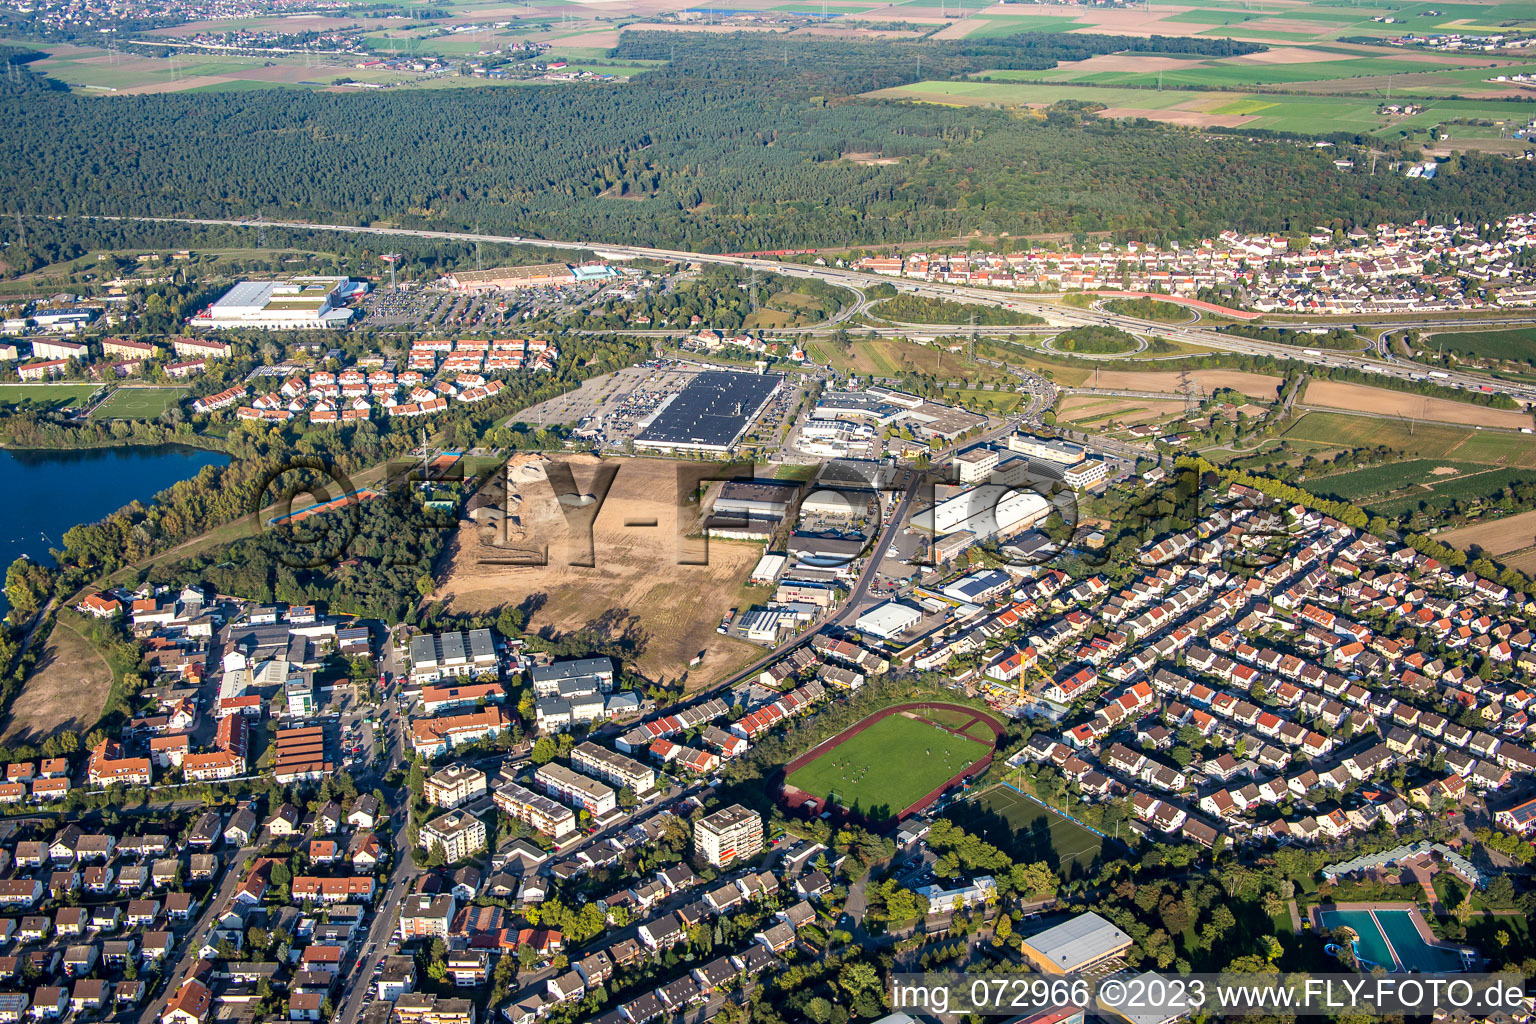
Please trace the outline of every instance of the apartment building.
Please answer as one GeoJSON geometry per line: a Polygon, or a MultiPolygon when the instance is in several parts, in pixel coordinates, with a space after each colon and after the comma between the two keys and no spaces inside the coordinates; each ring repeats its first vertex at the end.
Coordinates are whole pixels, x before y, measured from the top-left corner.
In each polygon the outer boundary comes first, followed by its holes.
{"type": "Polygon", "coordinates": [[[412,639],[409,650],[412,665],[411,677],[414,682],[433,683],[445,678],[468,677],[498,673],[498,667],[492,635],[489,629],[476,629],[471,631],[418,636],[412,639]]]}
{"type": "Polygon", "coordinates": [[[514,818],[559,841],[576,832],[575,815],[570,809],[511,780],[504,780],[499,783],[493,792],[493,801],[497,807],[514,818]]]}
{"type": "Polygon", "coordinates": [[[456,808],[486,795],[488,791],[486,773],[469,765],[453,764],[427,778],[423,788],[424,797],[429,804],[447,809],[456,808]]]}
{"type": "Polygon", "coordinates": [[[571,760],[574,767],[586,774],[618,787],[628,787],[637,795],[648,793],[655,787],[655,771],[638,761],[588,741],[577,745],[572,751],[571,760]]]}
{"type": "Polygon", "coordinates": [[[441,845],[447,862],[458,862],[486,849],[487,833],[483,822],[476,816],[463,811],[455,810],[435,818],[421,826],[419,836],[420,844],[430,851],[436,845],[441,845]]]}
{"type": "Polygon", "coordinates": [[[733,804],[696,821],[694,828],[694,849],[703,855],[710,864],[721,867],[752,857],[763,849],[763,823],[760,815],[738,804],[733,804]]]}
{"type": "Polygon", "coordinates": [[[551,762],[538,768],[534,775],[535,783],[549,795],[566,803],[578,806],[594,816],[601,816],[614,810],[617,804],[616,792],[612,787],[589,777],[578,773],[566,766],[551,762]]]}

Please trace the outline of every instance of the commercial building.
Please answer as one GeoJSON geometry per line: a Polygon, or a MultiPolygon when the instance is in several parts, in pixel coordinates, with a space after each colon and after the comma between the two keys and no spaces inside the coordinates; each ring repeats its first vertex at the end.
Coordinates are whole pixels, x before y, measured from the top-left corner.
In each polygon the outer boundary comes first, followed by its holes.
{"type": "Polygon", "coordinates": [[[590,742],[583,742],[573,749],[571,755],[572,764],[580,771],[616,786],[630,788],[636,795],[643,795],[655,788],[655,774],[653,769],[633,759],[590,742]]]}
{"type": "Polygon", "coordinates": [[[486,270],[458,270],[444,278],[448,286],[458,291],[475,294],[487,292],[556,285],[570,285],[576,282],[577,276],[569,265],[560,263],[494,268],[486,270]]]}
{"type": "Polygon", "coordinates": [[[498,669],[494,643],[490,629],[475,629],[467,632],[453,632],[435,635],[424,635],[413,638],[410,644],[411,674],[412,681],[424,683],[435,682],[444,678],[467,677],[497,673],[498,669]]]}
{"type": "Polygon", "coordinates": [[[787,562],[787,555],[775,553],[765,553],[754,568],[749,577],[749,583],[756,585],[763,585],[774,582],[783,572],[787,562]]]}
{"type": "Polygon", "coordinates": [[[493,791],[493,801],[498,808],[510,816],[559,841],[576,831],[575,815],[570,809],[511,780],[501,780],[493,791]]]}
{"type": "Polygon", "coordinates": [[[285,680],[283,691],[286,703],[287,712],[290,716],[305,717],[312,715],[315,709],[313,685],[310,678],[301,674],[296,674],[285,680]]]}
{"type": "Polygon", "coordinates": [[[971,574],[944,587],[940,592],[945,596],[957,601],[978,604],[988,601],[1007,591],[1012,584],[1012,579],[1007,573],[994,569],[984,569],[971,574]]]}
{"type": "Polygon", "coordinates": [[[210,306],[190,320],[192,327],[207,329],[254,328],[271,329],[310,329],[342,327],[352,319],[352,310],[339,307],[348,285],[348,278],[303,276],[287,281],[244,281],[236,284],[210,306]]]}
{"type": "Polygon", "coordinates": [[[999,453],[989,448],[977,447],[960,453],[954,457],[959,482],[965,484],[976,484],[987,480],[991,471],[999,464],[999,453]]]}
{"type": "Polygon", "coordinates": [[[983,484],[939,503],[931,509],[918,513],[912,520],[915,526],[941,537],[959,533],[969,533],[972,543],[1010,534],[1029,528],[1049,516],[1051,505],[1045,497],[1032,491],[1018,490],[1001,485],[983,484]]]}
{"type": "Polygon", "coordinates": [[[721,488],[705,521],[705,528],[708,535],[735,539],[768,539],[782,524],[799,492],[798,484],[776,481],[753,480],[749,481],[728,481],[721,488]]]}
{"type": "Polygon", "coordinates": [[[922,619],[922,612],[913,606],[893,601],[881,605],[859,616],[855,623],[855,628],[861,632],[884,639],[892,639],[900,636],[922,619]]]}
{"type": "Polygon", "coordinates": [[[666,451],[697,451],[723,454],[732,451],[755,419],[778,392],[784,380],[782,375],[710,370],[699,373],[685,388],[665,401],[650,423],[633,441],[637,448],[666,451]]]}
{"type": "Polygon", "coordinates": [[[1010,436],[1007,440],[1007,446],[1009,450],[1034,458],[1046,460],[1064,465],[1074,465],[1086,459],[1086,449],[1079,445],[1053,439],[1042,438],[1027,434],[1019,433],[1010,436]]]}
{"type": "Polygon", "coordinates": [[[794,503],[798,490],[798,485],[792,482],[763,480],[738,481],[732,480],[723,484],[713,506],[716,514],[729,513],[778,518],[782,519],[794,503]]]}
{"type": "Polygon", "coordinates": [[[446,859],[450,863],[465,859],[485,849],[487,836],[484,824],[477,816],[459,810],[453,810],[422,825],[419,832],[419,843],[430,851],[434,845],[441,845],[446,859]]]}
{"type": "Polygon", "coordinates": [[[534,774],[534,782],[549,795],[563,802],[576,805],[594,816],[601,816],[614,810],[617,805],[616,793],[613,788],[592,778],[578,773],[563,765],[551,762],[539,767],[534,774]]]}
{"type": "Polygon", "coordinates": [[[1083,490],[1091,488],[1108,479],[1108,464],[1100,459],[1087,459],[1062,471],[1062,480],[1075,489],[1083,490]]]}
{"type": "Polygon", "coordinates": [[[457,807],[484,796],[488,791],[486,773],[469,765],[453,764],[425,779],[423,794],[429,804],[449,809],[457,807]]]}
{"type": "Polygon", "coordinates": [[[694,845],[696,851],[704,856],[708,863],[720,867],[753,857],[763,849],[763,828],[761,815],[738,804],[733,804],[698,820],[694,826],[694,845]]]}
{"type": "Polygon", "coordinates": [[[1041,972],[1049,974],[1065,974],[1081,972],[1121,955],[1132,946],[1132,939],[1117,926],[1096,913],[1088,912],[1023,940],[1021,951],[1027,960],[1041,972]]]}

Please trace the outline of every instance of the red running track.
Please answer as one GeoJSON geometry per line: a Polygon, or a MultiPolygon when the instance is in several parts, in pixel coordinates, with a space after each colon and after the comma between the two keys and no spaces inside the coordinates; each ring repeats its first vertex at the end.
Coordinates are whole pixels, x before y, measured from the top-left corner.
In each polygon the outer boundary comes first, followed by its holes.
{"type": "MultiPolygon", "coordinates": [[[[878,711],[809,750],[784,766],[781,779],[786,780],[794,772],[831,751],[887,717],[898,714],[928,710],[950,710],[969,714],[972,718],[957,729],[924,718],[929,724],[958,736],[975,740],[964,732],[978,721],[984,724],[993,731],[993,749],[1005,730],[996,719],[969,706],[942,702],[911,702],[892,706],[878,711]]],[[[949,788],[984,772],[992,762],[993,750],[896,814],[891,823],[897,822],[928,807],[942,796],[949,788]]],[[[829,809],[843,819],[859,818],[869,824],[876,824],[835,805],[829,808],[822,799],[785,783],[781,783],[780,796],[789,810],[805,810],[814,817],[829,809]]]]}

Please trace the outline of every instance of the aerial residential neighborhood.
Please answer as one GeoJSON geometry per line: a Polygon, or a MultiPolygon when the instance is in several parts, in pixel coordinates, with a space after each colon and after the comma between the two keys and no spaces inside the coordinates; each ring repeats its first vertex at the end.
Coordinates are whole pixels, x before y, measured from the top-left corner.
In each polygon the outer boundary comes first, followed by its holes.
{"type": "Polygon", "coordinates": [[[308,0],[0,0],[0,731],[0,1024],[1296,1024],[1529,1024],[1536,1019],[1536,7],[1529,0],[981,3],[690,5],[680,0],[308,0]]]}

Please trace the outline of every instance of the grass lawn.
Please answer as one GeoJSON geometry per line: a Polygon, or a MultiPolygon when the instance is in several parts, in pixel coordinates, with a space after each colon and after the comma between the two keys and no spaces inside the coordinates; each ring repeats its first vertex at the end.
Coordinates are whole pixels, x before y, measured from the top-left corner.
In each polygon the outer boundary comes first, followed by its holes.
{"type": "Polygon", "coordinates": [[[1446,350],[1476,357],[1529,362],[1536,362],[1536,327],[1514,330],[1492,331],[1441,332],[1420,343],[1427,350],[1446,350]]]}
{"type": "Polygon", "coordinates": [[[832,749],[787,777],[787,784],[818,797],[830,797],[841,806],[877,820],[894,816],[988,753],[993,745],[961,738],[927,723],[896,714],[881,720],[832,749]]]}
{"type": "Polygon", "coordinates": [[[84,383],[42,383],[38,384],[0,384],[0,404],[53,408],[84,405],[88,399],[100,389],[99,385],[84,383]]]}
{"type": "Polygon", "coordinates": [[[1008,786],[998,785],[977,798],[955,806],[949,814],[960,825],[983,836],[1006,851],[1018,862],[1045,861],[1070,876],[1087,874],[1100,856],[1105,840],[1066,817],[1026,797],[1008,786]]]}
{"type": "Polygon", "coordinates": [[[124,387],[116,390],[99,406],[92,413],[92,418],[103,419],[150,419],[156,417],[175,404],[188,393],[185,387],[124,387]]]}

